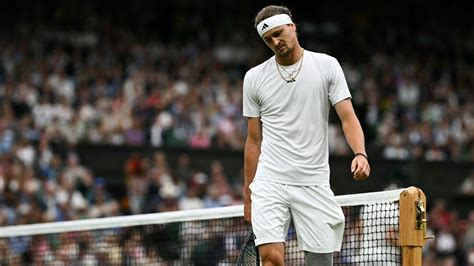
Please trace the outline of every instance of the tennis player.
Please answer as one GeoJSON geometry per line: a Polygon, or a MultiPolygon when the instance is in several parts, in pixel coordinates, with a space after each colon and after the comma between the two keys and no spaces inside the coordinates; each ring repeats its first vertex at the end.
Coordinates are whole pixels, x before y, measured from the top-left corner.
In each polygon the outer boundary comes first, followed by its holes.
{"type": "Polygon", "coordinates": [[[258,34],[275,55],[261,64],[250,69],[244,77],[243,90],[243,115],[248,118],[248,134],[245,147],[244,217],[246,221],[251,221],[262,261],[264,265],[284,265],[284,241],[292,217],[297,233],[298,245],[305,253],[306,265],[332,265],[333,252],[340,250],[344,227],[344,218],[341,207],[336,202],[329,183],[330,171],[328,160],[328,118],[331,105],[334,107],[342,123],[342,127],[347,141],[355,155],[350,167],[356,181],[366,179],[371,172],[365,148],[363,131],[352,106],[350,93],[341,67],[335,57],[303,49],[298,42],[297,27],[292,20],[291,12],[287,7],[270,5],[264,8],[256,15],[255,26],[258,34]]]}

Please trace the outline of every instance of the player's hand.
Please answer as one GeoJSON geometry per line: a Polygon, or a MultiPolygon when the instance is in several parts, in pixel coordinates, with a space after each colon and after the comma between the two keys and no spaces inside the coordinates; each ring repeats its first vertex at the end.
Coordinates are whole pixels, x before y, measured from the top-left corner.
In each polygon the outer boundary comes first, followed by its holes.
{"type": "Polygon", "coordinates": [[[353,177],[354,179],[359,181],[364,180],[368,178],[370,174],[370,166],[367,158],[363,156],[359,155],[356,155],[352,161],[351,166],[351,172],[353,173],[353,177]]]}
{"type": "Polygon", "coordinates": [[[250,196],[244,196],[244,220],[247,222],[251,222],[251,203],[250,196]]]}

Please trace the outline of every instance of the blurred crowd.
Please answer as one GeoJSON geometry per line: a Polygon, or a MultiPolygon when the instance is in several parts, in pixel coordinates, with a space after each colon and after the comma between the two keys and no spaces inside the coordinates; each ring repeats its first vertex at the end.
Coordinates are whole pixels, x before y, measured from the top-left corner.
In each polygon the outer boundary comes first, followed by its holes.
{"type": "Polygon", "coordinates": [[[134,265],[194,265],[198,266],[217,265],[235,265],[242,246],[245,240],[249,225],[244,223],[241,218],[232,218],[209,221],[192,221],[180,223],[154,224],[143,226],[126,227],[89,231],[69,232],[47,235],[26,236],[11,238],[7,241],[0,238],[0,265],[134,265]]]}
{"type": "MultiPolygon", "coordinates": [[[[208,41],[180,44],[166,44],[154,39],[144,40],[128,31],[116,31],[106,28],[101,31],[69,32],[44,29],[36,31],[29,29],[12,37],[0,39],[0,138],[3,152],[9,152],[14,144],[38,141],[41,135],[57,142],[73,144],[85,142],[118,145],[150,145],[156,147],[185,147],[197,149],[222,149],[243,150],[247,123],[242,116],[242,79],[246,70],[264,60],[268,52],[261,42],[254,50],[251,42],[246,46],[244,34],[238,33],[227,43],[211,45],[208,41]]],[[[377,50],[362,61],[342,55],[338,58],[342,65],[353,97],[353,101],[366,133],[369,153],[391,159],[405,159],[474,161],[474,107],[471,90],[474,85],[474,67],[467,59],[457,58],[450,61],[431,50],[440,41],[427,34],[418,37],[416,44],[423,50],[413,55],[410,50],[393,53],[377,50]]],[[[336,155],[351,154],[337,120],[333,116],[330,127],[330,153],[336,155]]],[[[462,54],[474,54],[474,46],[454,41],[453,50],[462,54]]],[[[310,41],[308,49],[319,47],[310,41]]],[[[340,53],[327,51],[336,57],[340,53]]]]}
{"type": "MultiPolygon", "coordinates": [[[[139,153],[133,153],[123,165],[125,175],[126,195],[122,198],[114,198],[107,188],[105,179],[94,176],[93,172],[81,163],[77,154],[68,152],[65,162],[61,162],[61,156],[50,151],[53,156],[49,164],[34,163],[39,171],[39,177],[35,177],[35,172],[30,168],[23,167],[20,161],[11,157],[2,161],[2,175],[0,182],[0,226],[19,224],[60,221],[115,216],[127,214],[137,214],[218,207],[242,204],[242,172],[234,176],[227,175],[222,163],[214,160],[209,166],[200,169],[192,167],[194,159],[183,153],[179,156],[176,162],[171,163],[164,152],[158,151],[150,156],[145,156],[139,153]]],[[[428,235],[435,235],[436,239],[427,241],[423,250],[426,266],[437,265],[471,265],[474,261],[474,210],[462,215],[452,206],[448,206],[445,200],[429,201],[428,218],[428,235]]],[[[2,247],[16,259],[32,252],[40,252],[45,255],[49,252],[62,252],[53,248],[57,240],[52,239],[37,243],[31,237],[11,238],[8,243],[0,241],[0,252],[2,247]],[[36,246],[45,244],[47,249],[36,246]]],[[[101,260],[103,246],[75,246],[70,238],[79,240],[82,235],[64,235],[66,241],[72,245],[64,247],[64,254],[55,254],[65,260],[72,259],[101,260]]],[[[470,191],[465,189],[467,183],[473,180],[470,173],[460,187],[463,194],[472,195],[470,191]]],[[[125,241],[104,241],[125,248],[125,241]]],[[[149,259],[156,259],[157,254],[146,253],[149,259]]],[[[144,258],[144,253],[133,253],[136,258],[144,258]]],[[[118,251],[112,254],[125,254],[118,251]]]]}
{"type": "MultiPolygon", "coordinates": [[[[95,176],[91,169],[81,164],[78,155],[73,152],[67,152],[64,163],[60,154],[55,153],[44,143],[45,148],[30,165],[25,165],[21,158],[14,156],[2,156],[0,163],[0,226],[72,220],[136,214],[218,207],[242,204],[243,173],[238,173],[234,176],[229,176],[225,173],[223,164],[219,161],[212,161],[210,165],[192,169],[189,155],[182,154],[175,165],[171,167],[165,153],[158,151],[150,158],[134,152],[124,164],[124,176],[125,196],[110,192],[111,187],[106,178],[95,176]]],[[[20,149],[16,154],[24,152],[20,149]]]]}
{"type": "Polygon", "coordinates": [[[2,109],[2,135],[8,142],[8,130],[20,128],[27,134],[14,135],[12,142],[24,139],[35,142],[42,134],[55,141],[74,144],[81,142],[102,143],[117,145],[143,145],[200,148],[242,149],[245,130],[244,120],[241,115],[241,74],[234,65],[227,67],[212,50],[203,50],[191,44],[182,46],[166,45],[159,42],[142,42],[135,40],[131,33],[114,32],[104,36],[91,32],[72,34],[66,32],[47,31],[36,34],[28,34],[22,38],[0,41],[0,94],[2,109]]]}
{"type": "Polygon", "coordinates": [[[451,206],[448,206],[445,200],[440,199],[433,203],[433,206],[427,214],[428,224],[427,236],[435,236],[435,239],[427,240],[423,250],[423,266],[433,266],[440,265],[444,266],[467,265],[474,265],[474,210],[471,210],[466,217],[460,216],[458,212],[454,210],[451,206]]]}
{"type": "Polygon", "coordinates": [[[161,212],[166,211],[197,209],[219,207],[242,204],[243,173],[236,173],[232,176],[227,175],[223,165],[220,161],[216,160],[212,161],[209,166],[204,166],[200,169],[191,167],[192,163],[189,155],[183,154],[178,157],[176,164],[171,165],[164,152],[158,151],[150,158],[137,153],[132,154],[125,164],[127,195],[124,207],[129,212],[133,214],[161,212]]]}
{"type": "MultiPolygon", "coordinates": [[[[53,153],[45,143],[43,148],[34,158],[30,165],[25,165],[24,161],[16,156],[2,155],[0,163],[0,226],[46,222],[62,221],[111,216],[116,216],[122,213],[120,202],[112,196],[106,187],[106,179],[94,176],[93,171],[80,164],[78,155],[74,153],[68,154],[64,162],[58,154],[53,153]]],[[[15,154],[32,151],[31,146],[27,146],[22,149],[16,150],[15,154]]]]}

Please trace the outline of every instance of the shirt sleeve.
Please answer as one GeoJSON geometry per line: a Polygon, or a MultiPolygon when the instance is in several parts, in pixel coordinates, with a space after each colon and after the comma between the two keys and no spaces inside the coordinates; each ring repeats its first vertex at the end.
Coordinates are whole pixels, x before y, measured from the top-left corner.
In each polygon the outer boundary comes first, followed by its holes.
{"type": "Polygon", "coordinates": [[[328,76],[329,80],[328,81],[328,93],[329,99],[333,105],[341,101],[346,99],[351,98],[351,96],[344,74],[342,68],[339,63],[337,59],[333,57],[330,57],[329,64],[329,68],[330,72],[328,76]]]}
{"type": "Polygon", "coordinates": [[[253,82],[251,82],[251,76],[248,71],[244,77],[243,88],[243,116],[246,117],[260,117],[260,105],[255,93],[255,89],[253,85],[253,82]]]}

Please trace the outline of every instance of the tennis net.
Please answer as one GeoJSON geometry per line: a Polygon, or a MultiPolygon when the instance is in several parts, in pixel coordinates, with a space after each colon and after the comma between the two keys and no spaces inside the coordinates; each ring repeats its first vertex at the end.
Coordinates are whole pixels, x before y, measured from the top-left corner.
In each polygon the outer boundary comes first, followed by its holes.
{"type": "MultiPolygon", "coordinates": [[[[40,224],[0,227],[0,265],[124,265],[234,265],[250,228],[243,220],[243,205],[217,208],[125,216],[40,224]]],[[[399,201],[401,190],[386,191],[338,196],[336,198],[342,207],[346,220],[344,239],[341,251],[335,253],[334,265],[401,265],[401,250],[397,245],[399,214],[399,201]]],[[[286,265],[304,265],[303,253],[298,248],[294,227],[290,227],[285,248],[286,265]]]]}

